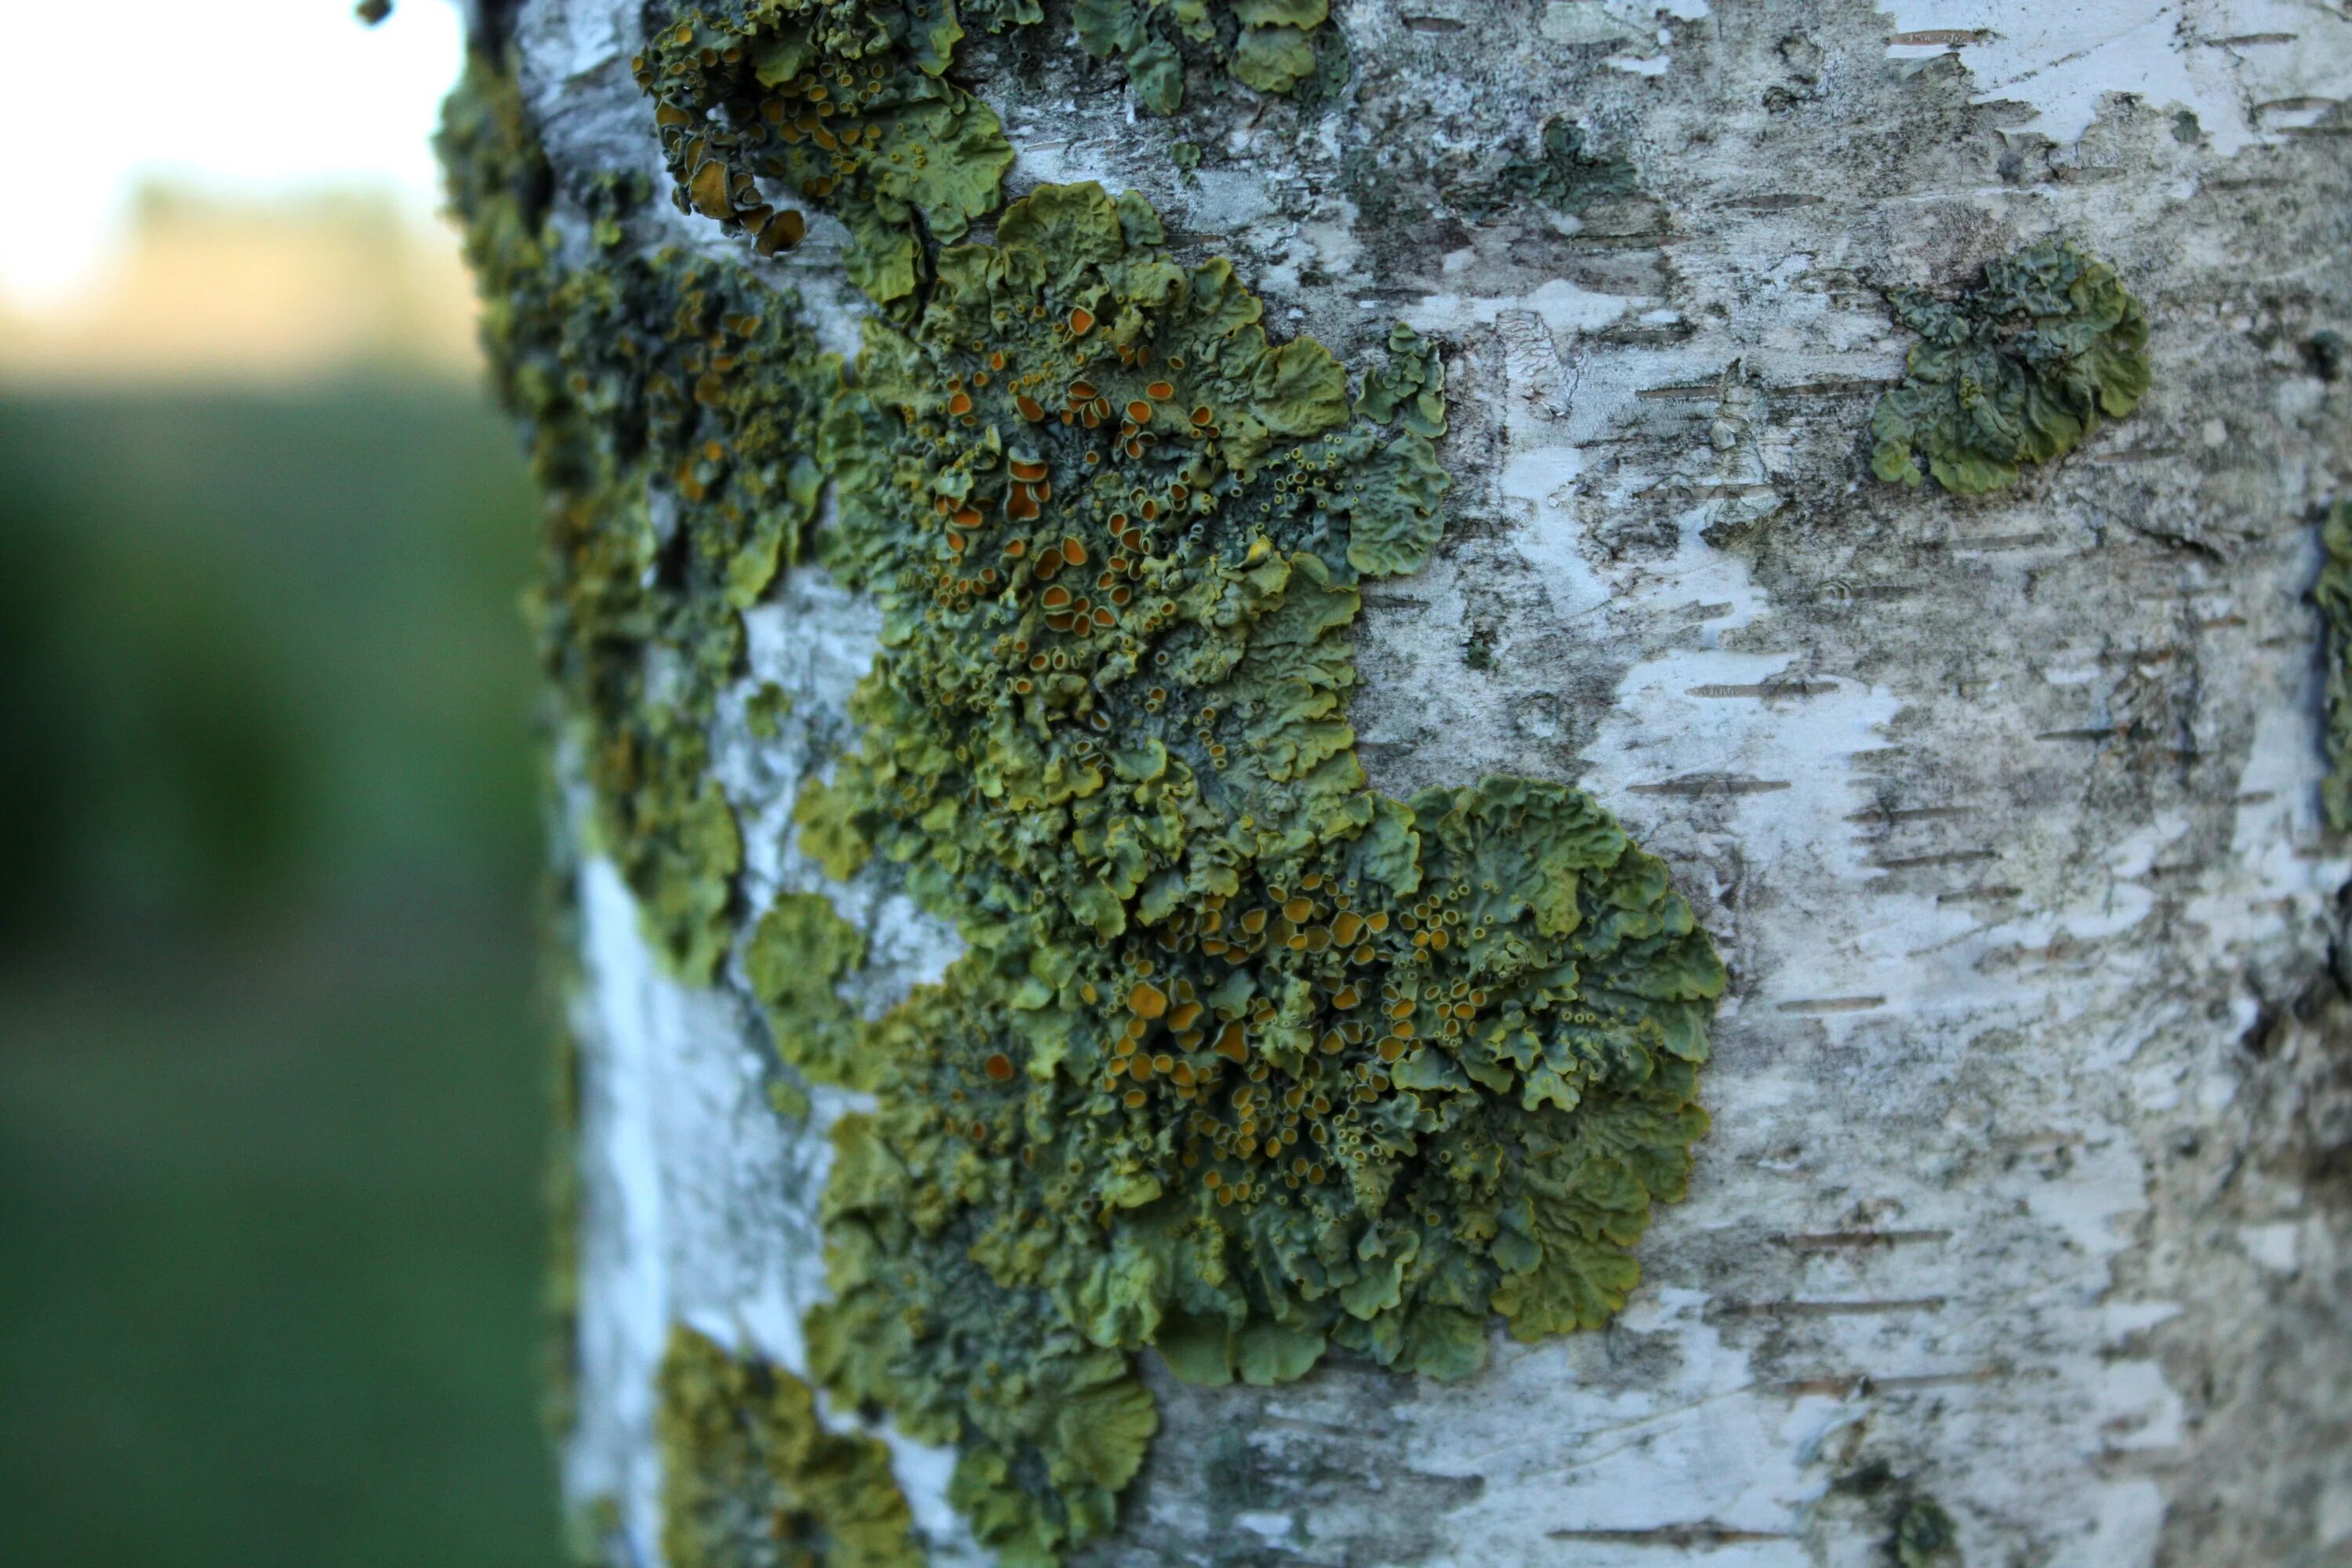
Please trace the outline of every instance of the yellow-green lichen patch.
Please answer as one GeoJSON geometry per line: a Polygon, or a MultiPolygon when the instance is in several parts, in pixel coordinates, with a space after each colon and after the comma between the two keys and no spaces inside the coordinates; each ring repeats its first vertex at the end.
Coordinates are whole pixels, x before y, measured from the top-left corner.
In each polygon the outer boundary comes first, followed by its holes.
{"type": "Polygon", "coordinates": [[[2024,463],[2053,461],[2079,445],[2106,417],[2123,418],[2134,409],[2148,386],[2147,323],[2141,306],[2111,267],[2063,240],[2044,240],[1988,264],[1984,286],[1948,302],[1912,289],[1891,296],[1897,319],[1923,338],[1910,350],[1904,384],[1883,395],[1872,416],[1873,470],[1880,479],[1916,487],[1927,474],[1954,494],[1979,494],[2009,487],[2024,463]]]}
{"type": "Polygon", "coordinates": [[[837,991],[840,979],[864,964],[866,946],[863,934],[841,918],[823,893],[783,892],[754,930],[744,953],[745,970],[753,993],[766,1012],[780,1057],[814,1079],[861,1089],[872,1087],[856,1047],[856,1015],[837,991]]]}
{"type": "Polygon", "coordinates": [[[2326,753],[2330,767],[2322,785],[2322,800],[2328,825],[2338,833],[2352,831],[2352,500],[2339,500],[2331,509],[2321,531],[2326,559],[2314,594],[2323,619],[2323,654],[2326,676],[2326,753]]]}
{"type": "Polygon", "coordinates": [[[834,1303],[811,1321],[817,1375],[966,1452],[959,1486],[992,1544],[1041,1558],[1094,1532],[1150,1429],[1149,1405],[1113,1352],[1154,1346],[1188,1379],[1271,1383],[1298,1376],[1334,1342],[1395,1366],[1460,1376],[1483,1362],[1491,1311],[1524,1338],[1600,1323],[1622,1304],[1651,1202],[1680,1197],[1703,1116],[1692,1100],[1721,966],[1663,870],[1583,794],[1514,777],[1395,801],[1367,785],[1344,715],[1360,581],[1418,569],[1439,539],[1444,477],[1426,431],[1444,428],[1436,351],[1407,330],[1359,398],[1320,344],[1267,339],[1259,305],[1222,261],[1176,266],[1146,203],[1087,186],[1042,187],[1002,215],[995,246],[945,249],[929,307],[906,331],[870,321],[856,388],[828,416],[823,449],[842,502],[824,558],[883,605],[882,653],[853,704],[866,733],[807,820],[898,865],[919,900],[956,921],[970,949],[943,980],[868,1030],[857,1051],[879,1109],[844,1120],[826,1209],[834,1303]]]}
{"type": "Polygon", "coordinates": [[[779,1367],[736,1356],[690,1328],[675,1328],[660,1373],[656,1430],[662,1462],[662,1552],[667,1568],[915,1568],[920,1562],[909,1509],[896,1482],[887,1446],[868,1435],[832,1433],[820,1421],[810,1385],[779,1367]]]}
{"type": "MultiPolygon", "coordinates": [[[[595,799],[594,846],[615,859],[639,900],[648,932],[666,962],[688,980],[709,979],[732,938],[732,884],[741,849],[735,816],[709,771],[707,729],[717,696],[740,658],[740,610],[755,601],[782,565],[802,557],[822,482],[811,447],[819,413],[840,383],[839,359],[819,353],[789,296],[764,289],[731,268],[668,253],[566,268],[548,218],[556,182],[530,131],[509,70],[478,56],[446,110],[440,147],[484,300],[484,336],[497,391],[525,426],[536,477],[549,495],[535,612],[544,657],[577,736],[595,799]]],[[[627,184],[593,179],[576,195],[600,225],[626,217],[627,184]]]]}
{"type": "Polygon", "coordinates": [[[911,298],[927,271],[927,242],[960,239],[970,220],[993,208],[1012,152],[994,112],[941,76],[962,33],[953,0],[715,0],[704,7],[659,6],[648,47],[635,62],[637,81],[656,100],[656,121],[680,207],[741,231],[763,256],[795,247],[805,233],[805,216],[794,201],[815,204],[842,219],[854,241],[845,263],[852,280],[884,306],[911,298]],[[782,205],[762,192],[761,179],[790,193],[782,205]]]}
{"type": "Polygon", "coordinates": [[[1334,73],[1334,60],[1345,60],[1335,35],[1327,28],[1328,0],[1074,0],[1073,16],[1080,43],[1095,58],[1121,60],[1140,102],[1159,114],[1173,113],[1182,103],[1187,54],[1221,63],[1238,81],[1258,91],[1281,95],[1334,73]]]}

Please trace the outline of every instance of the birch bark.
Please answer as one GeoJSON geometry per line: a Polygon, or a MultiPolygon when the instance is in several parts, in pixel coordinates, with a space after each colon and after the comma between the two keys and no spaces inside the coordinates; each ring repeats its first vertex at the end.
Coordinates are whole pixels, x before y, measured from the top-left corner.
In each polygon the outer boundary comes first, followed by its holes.
{"type": "MultiPolygon", "coordinates": [[[[1946,1513],[1973,1565],[2352,1562],[2352,1062],[2339,951],[2352,858],[2322,827],[2316,521],[2352,479],[2352,397],[2320,334],[2352,328],[2352,15],[2321,0],[2102,0],[2087,5],[1576,0],[1341,0],[1352,79],[1318,108],[1201,93],[1173,121],[1147,117],[1055,27],[967,43],[956,74],[1003,114],[1026,185],[1090,178],[1150,197],[1181,254],[1228,255],[1285,331],[1310,332],[1360,366],[1400,318],[1444,343],[1453,413],[1447,534],[1427,571],[1368,592],[1352,717],[1373,783],[1392,795],[1501,771],[1580,784],[1669,863],[1734,972],[1702,1095],[1715,1120],[1688,1199],[1653,1225],[1634,1302],[1612,1329],[1521,1347],[1499,1337],[1485,1373],[1446,1387],[1338,1360],[1277,1390],[1187,1389],[1148,1364],[1164,1425],[1099,1564],[1865,1564],[1891,1561],[1905,1516],[1946,1513]],[[2005,493],[1969,500],[1872,479],[1865,426],[1908,348],[1881,290],[1967,287],[1989,258],[2056,233],[2112,261],[2149,310],[2155,385],[2137,413],[2005,493]],[[1632,176],[1569,206],[1479,201],[1479,188],[1561,118],[1632,176]]],[[[573,1500],[609,1500],[616,1561],[659,1561],[652,1375],[673,1321],[799,1366],[799,1311],[824,1289],[814,1219],[827,1104],[801,1130],[769,1110],[758,1029],[739,982],[688,990],[657,972],[617,874],[581,861],[583,1245],[580,1419],[564,1462],[573,1500]]],[[[804,571],[749,616],[750,667],[719,718],[719,775],[743,825],[747,909],[824,881],[786,831],[794,789],[852,734],[842,704],[873,655],[873,609],[804,571]],[[779,739],[754,739],[743,706],[768,681],[795,700],[779,739]]],[[[662,170],[647,107],[628,77],[641,26],[632,0],[531,0],[477,22],[511,29],[537,127],[559,169],[662,170]]],[[[862,1000],[877,1010],[953,956],[953,935],[887,892],[833,889],[875,946],[862,1000]]],[[[855,349],[856,310],[824,223],[782,268],[835,345],[855,349]]],[[[946,1455],[898,1444],[900,1478],[938,1563],[983,1561],[945,1500],[946,1455]]],[[[740,254],[704,219],[665,213],[665,243],[740,254]]]]}

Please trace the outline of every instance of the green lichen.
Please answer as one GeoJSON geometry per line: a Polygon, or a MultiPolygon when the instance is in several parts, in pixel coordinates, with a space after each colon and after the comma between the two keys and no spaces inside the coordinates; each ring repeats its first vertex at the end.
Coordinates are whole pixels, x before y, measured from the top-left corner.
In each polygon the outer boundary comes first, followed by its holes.
{"type": "Polygon", "coordinates": [[[896,1483],[887,1446],[870,1436],[833,1433],[819,1419],[812,1389],[801,1379],[756,1359],[738,1358],[698,1332],[675,1328],[660,1373],[656,1426],[663,1476],[662,1552],[667,1568],[916,1568],[920,1562],[908,1506],[896,1483]]]}
{"type": "Polygon", "coordinates": [[[845,1397],[876,1401],[966,1455],[958,1485],[1001,1549],[1038,1560],[1096,1532],[1149,1427],[1149,1404],[1110,1352],[1156,1346],[1181,1377],[1272,1383],[1299,1376],[1334,1342],[1399,1367],[1458,1377],[1483,1363],[1490,1311],[1526,1339],[1605,1321],[1637,1278],[1629,1251],[1655,1200],[1679,1197],[1704,1120],[1692,1097],[1721,966],[1664,875],[1587,795],[1549,783],[1500,778],[1397,801],[1367,786],[1343,712],[1360,582],[1418,569],[1439,537],[1444,476],[1423,428],[1444,428],[1437,355],[1407,330],[1359,399],[1320,344],[1268,340],[1258,304],[1223,261],[1178,267],[1145,203],[1088,186],[1043,187],[1003,213],[995,245],[943,250],[929,306],[906,331],[873,321],[853,390],[829,414],[822,449],[841,499],[824,559],[884,607],[883,652],[852,705],[866,733],[807,820],[851,829],[970,945],[945,979],[867,1031],[856,1052],[879,1109],[843,1121],[826,1211],[834,1302],[811,1319],[814,1368],[845,1397]]]}
{"type": "Polygon", "coordinates": [[[1621,155],[1591,152],[1585,132],[1570,120],[1555,119],[1544,123],[1536,157],[1514,157],[1500,169],[1492,182],[1453,197],[1454,205],[1477,216],[1536,204],[1570,216],[1581,215],[1599,200],[1633,195],[1637,179],[1632,163],[1621,155]]]}
{"type": "MultiPolygon", "coordinates": [[[[534,614],[548,669],[563,696],[595,796],[594,837],[635,891],[655,947],[682,977],[706,981],[730,942],[740,841],[733,813],[709,773],[708,730],[717,694],[740,663],[740,611],[758,600],[782,566],[804,556],[823,478],[811,449],[818,416],[840,383],[839,360],[818,352],[793,300],[722,265],[667,253],[564,268],[548,219],[556,181],[527,124],[509,70],[477,56],[446,109],[440,146],[484,300],[483,331],[496,392],[525,425],[535,476],[550,496],[534,614]]],[[[575,195],[603,222],[624,218],[627,186],[593,180],[575,195]]]]}
{"type": "Polygon", "coordinates": [[[1932,1499],[1919,1499],[1907,1502],[1897,1518],[1891,1551],[1897,1568],[1950,1568],[1958,1563],[1958,1530],[1948,1512],[1932,1499]]]}
{"type": "Polygon", "coordinates": [[[1913,289],[1890,296],[1897,319],[1922,337],[1908,353],[1906,381],[1882,396],[1872,416],[1873,470],[1880,479],[1916,487],[1927,474],[1953,493],[1973,496],[2014,484],[2022,463],[2054,461],[2095,431],[2102,416],[2120,418],[2131,413],[2148,386],[2147,323],[2141,306],[2111,267],[2063,240],[2045,240],[1988,264],[1984,286],[1948,302],[1913,289]]]}
{"type": "Polygon", "coordinates": [[[841,919],[822,893],[782,892],[754,931],[744,952],[745,971],[753,994],[766,1011],[780,1057],[812,1078],[858,1089],[871,1088],[868,1056],[856,1050],[856,1014],[838,992],[839,980],[865,963],[865,935],[841,919]]]}
{"type": "Polygon", "coordinates": [[[1328,0],[1076,0],[1072,12],[1080,43],[1097,59],[1120,59],[1139,101],[1158,114],[1171,114],[1182,104],[1187,54],[1215,61],[1248,88],[1269,94],[1291,93],[1330,74],[1334,56],[1343,60],[1335,35],[1325,30],[1328,0]]]}
{"type": "MultiPolygon", "coordinates": [[[[1042,187],[1000,214],[993,245],[942,244],[994,199],[994,152],[970,157],[938,212],[869,166],[896,132],[871,136],[824,196],[859,237],[854,276],[882,306],[854,367],[818,351],[790,295],[737,264],[593,249],[567,261],[546,218],[555,190],[505,73],[479,61],[444,135],[502,395],[522,418],[551,503],[538,621],[595,799],[594,838],[630,880],[656,947],[688,979],[712,978],[739,926],[737,822],[709,769],[717,693],[741,670],[740,614],[810,551],[883,609],[882,651],[852,703],[863,742],[795,803],[800,842],[832,875],[890,878],[961,933],[965,955],[880,1019],[860,1020],[838,990],[864,945],[818,894],[786,893],[749,937],[744,971],[797,1078],[867,1090],[874,1109],[842,1119],[823,1211],[833,1300],[809,1315],[811,1374],[839,1398],[960,1452],[951,1496],[1007,1563],[1046,1563],[1108,1530],[1158,1424],[1131,1358],[1148,1346],[1192,1382],[1274,1384],[1303,1375],[1332,1346],[1440,1377],[1477,1368],[1496,1314],[1522,1340],[1601,1323],[1623,1304],[1651,1204],[1680,1197],[1705,1117],[1693,1100],[1722,967],[1663,869],[1580,791],[1514,777],[1394,799],[1369,786],[1345,716],[1361,584],[1420,569],[1443,531],[1444,362],[1406,327],[1359,387],[1314,341],[1275,342],[1228,263],[1176,264],[1148,204],[1090,185],[1042,187]],[[838,521],[810,536],[827,482],[838,521]]],[[[873,100],[982,122],[939,79],[960,28],[947,5],[755,2],[667,23],[642,70],[690,205],[714,161],[737,227],[754,210],[734,176],[776,153],[739,128],[779,124],[760,96],[882,81],[873,100]]],[[[732,1509],[771,1447],[772,1381],[746,1383],[708,1345],[681,1352],[678,1441],[716,1444],[726,1485],[672,1494],[673,1558],[766,1517],[732,1509]]],[[[1231,26],[1266,30],[1319,24],[1320,7],[1232,6],[1231,26]]],[[[793,1538],[848,1539],[825,1502],[794,1501],[793,1538]]],[[[592,214],[605,187],[567,193],[592,214]]]]}
{"type": "Polygon", "coordinates": [[[2322,784],[2322,801],[2329,827],[2339,833],[2352,831],[2352,500],[2339,500],[2330,510],[2320,533],[2326,556],[2314,595],[2323,620],[2326,726],[2326,749],[2329,770],[2322,784]]]}
{"type": "MultiPolygon", "coordinates": [[[[929,242],[960,239],[971,220],[992,209],[1013,153],[995,113],[942,76],[962,31],[953,0],[714,0],[712,5],[670,12],[634,65],[637,82],[656,100],[656,121],[679,206],[743,232],[763,256],[797,246],[806,230],[800,208],[773,205],[759,187],[761,178],[776,183],[837,216],[850,231],[847,273],[873,300],[887,306],[913,297],[924,278],[929,242]]],[[[1000,27],[1035,10],[1017,3],[988,8],[989,22],[1000,27]]]]}

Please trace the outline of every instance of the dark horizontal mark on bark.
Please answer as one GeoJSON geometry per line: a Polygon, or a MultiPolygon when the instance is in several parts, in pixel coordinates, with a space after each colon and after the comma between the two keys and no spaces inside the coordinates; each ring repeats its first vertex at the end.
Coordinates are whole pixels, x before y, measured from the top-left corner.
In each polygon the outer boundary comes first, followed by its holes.
{"type": "Polygon", "coordinates": [[[2056,542],[2056,535],[2047,531],[2034,531],[2025,533],[1925,542],[1923,547],[1955,551],[2032,548],[2049,544],[2056,542]]]}
{"type": "Polygon", "coordinates": [[[1781,1244],[1800,1251],[1822,1251],[1846,1248],[1871,1248],[1914,1243],[1937,1243],[1950,1239],[1954,1233],[1948,1229],[1859,1229],[1816,1233],[1788,1233],[1773,1238],[1781,1244]]]}
{"type": "Polygon", "coordinates": [[[1686,689],[1685,696],[1704,698],[1803,698],[1831,693],[1840,689],[1834,681],[1791,680],[1738,684],[1707,684],[1686,689]]]}
{"type": "Polygon", "coordinates": [[[1749,795],[1791,788],[1790,781],[1773,781],[1741,775],[1693,773],[1663,782],[1629,785],[1627,793],[1648,795],[1703,796],[1717,795],[1749,795]]]}
{"type": "Polygon", "coordinates": [[[1876,1009],[1886,1005],[1886,998],[1882,995],[1858,996],[1793,1000],[1778,1004],[1776,1011],[1785,1014],[1815,1015],[1858,1012],[1876,1009]]]}
{"type": "Polygon", "coordinates": [[[1722,390],[1720,384],[1711,383],[1671,385],[1637,389],[1635,395],[1643,399],[1670,399],[1717,397],[1722,390]]]}
{"type": "Polygon", "coordinates": [[[2033,737],[2038,741],[2105,741],[2120,732],[2116,727],[2105,727],[2063,730],[2041,732],[2033,737]]]}
{"type": "Polygon", "coordinates": [[[1769,396],[1842,396],[1881,392],[1897,384],[1897,380],[1850,379],[1833,379],[1816,382],[1775,385],[1768,384],[1764,389],[1769,396]]]}
{"type": "Polygon", "coordinates": [[[1748,1315],[1775,1317],[1820,1317],[1879,1314],[1892,1312],[1941,1310],[1948,1299],[1940,1295],[1928,1297],[1869,1300],[1790,1300],[1724,1303],[1717,1310],[1726,1315],[1748,1315]]]}
{"type": "Polygon", "coordinates": [[[1453,34],[1465,30],[1467,25],[1457,19],[1434,16],[1410,16],[1402,18],[1402,23],[1408,31],[1428,34],[1453,34]]]}
{"type": "Polygon", "coordinates": [[[1886,858],[1872,863],[1876,868],[1887,870],[1909,869],[1979,862],[1997,858],[1998,852],[1989,848],[1940,852],[1916,856],[1886,858]]]}
{"type": "Polygon", "coordinates": [[[1723,208],[1755,211],[1780,211],[1820,205],[1826,199],[1821,196],[1797,193],[1778,193],[1735,199],[1717,204],[1723,208]]]}
{"type": "Polygon", "coordinates": [[[2255,106],[2255,113],[2273,110],[2284,111],[2317,111],[2335,107],[2340,100],[2333,98],[2317,96],[2296,96],[2264,102],[2255,106]]]}
{"type": "Polygon", "coordinates": [[[1975,816],[1979,808],[1963,806],[1922,807],[1894,809],[1874,806],[1848,816],[1847,820],[1853,822],[1878,822],[1895,824],[1922,820],[1958,818],[1975,816]]]}
{"type": "Polygon", "coordinates": [[[1766,1385],[1790,1398],[1817,1394],[1844,1398],[1926,1388],[1951,1386],[1995,1380],[2003,1374],[2000,1368],[1981,1368],[1963,1373],[1885,1376],[1864,1373],[1787,1381],[1766,1385]]]}
{"type": "Polygon", "coordinates": [[[1707,1521],[1634,1529],[1562,1529],[1547,1531],[1547,1538],[1634,1545],[1703,1549],[1792,1539],[1783,1532],[1744,1530],[1707,1521]]]}
{"type": "Polygon", "coordinates": [[[2143,879],[2157,880],[2200,875],[2205,868],[2201,863],[2186,863],[2178,865],[2159,866],[2151,866],[2142,874],[2143,879]]]}
{"type": "Polygon", "coordinates": [[[1990,41],[2000,36],[1990,29],[1941,28],[1918,30],[1893,35],[1889,39],[1890,46],[1971,46],[1990,41]]]}
{"type": "Polygon", "coordinates": [[[2225,47],[2292,43],[2297,41],[2297,34],[2274,32],[2241,35],[2200,40],[2206,47],[2225,47]]]}
{"type": "Polygon", "coordinates": [[[2016,887],[2004,885],[1984,885],[1967,889],[1951,890],[1940,893],[1936,897],[1938,904],[1944,903],[1979,900],[2005,900],[2022,897],[2022,889],[2016,887]]]}

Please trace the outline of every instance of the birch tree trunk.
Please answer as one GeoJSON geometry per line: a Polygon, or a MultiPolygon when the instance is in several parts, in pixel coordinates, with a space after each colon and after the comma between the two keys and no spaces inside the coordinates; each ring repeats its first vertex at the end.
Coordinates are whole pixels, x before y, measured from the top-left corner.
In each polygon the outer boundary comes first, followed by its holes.
{"type": "MultiPolygon", "coordinates": [[[[1443,540],[1418,572],[1365,584],[1347,713],[1370,784],[1390,797],[1505,773],[1580,786],[1667,866],[1729,970],[1698,1095],[1712,1120],[1683,1200],[1653,1214],[1632,1299],[1606,1329],[1493,1344],[1483,1371],[1448,1383],[1334,1352],[1297,1382],[1200,1388],[1139,1354],[1160,1427],[1090,1564],[2315,1564],[2352,1561],[2352,1016],[2339,951],[2352,857],[2326,826],[2320,519],[2352,479],[2352,412],[2336,335],[2352,329],[2352,15],[2319,0],[2107,0],[2087,6],[1685,0],[1333,0],[1311,81],[1261,94],[1194,57],[1172,115],[1139,104],[1151,63],[1091,58],[1065,9],[993,35],[971,17],[946,75],[998,114],[1014,157],[1002,195],[1087,180],[1149,198],[1180,261],[1227,257],[1278,337],[1314,336],[1360,377],[1401,320],[1440,346],[1448,410],[1443,540]],[[1889,308],[1900,289],[1956,299],[2004,256],[2053,236],[2111,265],[2149,321],[2146,398],[2007,488],[1972,496],[1873,474],[1872,411],[1919,339],[1889,308]]],[[[601,1561],[651,1565],[665,1555],[659,1372],[679,1324],[738,1356],[806,1375],[803,1313],[827,1293],[818,1205],[845,1089],[784,1115],[742,942],[782,894],[821,892],[866,942],[844,994],[869,1019],[944,970],[960,941],[887,876],[833,881],[795,835],[793,804],[858,739],[849,693],[873,664],[882,613],[817,566],[788,565],[752,606],[708,725],[709,760],[742,846],[711,980],[683,982],[648,943],[641,898],[599,841],[580,747],[558,747],[577,964],[579,1278],[565,1484],[601,1561]]],[[[680,247],[794,289],[822,342],[854,355],[869,303],[844,277],[846,232],[814,207],[806,242],[768,259],[706,216],[656,199],[595,240],[590,175],[671,176],[632,61],[678,12],[630,0],[528,0],[474,18],[484,58],[509,59],[554,179],[546,221],[574,250],[680,247]]],[[[879,1433],[929,1562],[992,1560],[947,1494],[954,1455],[827,1396],[833,1429],[879,1433]]]]}

